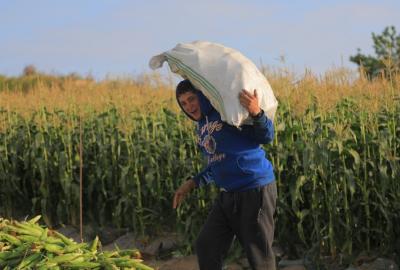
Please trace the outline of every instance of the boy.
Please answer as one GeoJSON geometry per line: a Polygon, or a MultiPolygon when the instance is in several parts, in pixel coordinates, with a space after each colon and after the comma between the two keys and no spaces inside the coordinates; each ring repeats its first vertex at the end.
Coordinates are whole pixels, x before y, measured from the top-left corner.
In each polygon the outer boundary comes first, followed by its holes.
{"type": "Polygon", "coordinates": [[[178,103],[187,116],[198,123],[197,131],[201,150],[208,159],[208,166],[199,174],[183,183],[175,192],[173,202],[173,208],[177,207],[188,193],[195,188],[213,182],[220,188],[220,192],[196,241],[196,249],[200,270],[221,270],[224,260],[235,235],[245,251],[252,269],[275,269],[275,259],[272,249],[272,245],[274,233],[274,222],[273,215],[275,210],[277,193],[275,179],[272,165],[265,157],[265,152],[259,145],[271,142],[274,135],[274,130],[272,120],[268,119],[258,105],[257,91],[252,94],[243,89],[239,97],[240,102],[248,111],[253,120],[253,125],[245,125],[238,129],[221,121],[220,115],[201,92],[193,87],[189,80],[184,80],[177,85],[176,92],[178,103]]]}

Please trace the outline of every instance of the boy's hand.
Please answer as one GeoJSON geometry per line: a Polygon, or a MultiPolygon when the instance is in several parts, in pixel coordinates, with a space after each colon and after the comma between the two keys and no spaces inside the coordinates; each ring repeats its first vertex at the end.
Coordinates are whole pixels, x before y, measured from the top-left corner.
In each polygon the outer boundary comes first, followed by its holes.
{"type": "Polygon", "coordinates": [[[243,89],[241,93],[239,95],[239,100],[241,105],[248,111],[251,116],[255,116],[260,113],[261,109],[260,110],[257,92],[257,90],[254,90],[254,95],[247,91],[248,90],[243,89]]]}
{"type": "Polygon", "coordinates": [[[177,206],[178,207],[184,199],[187,194],[193,189],[196,187],[196,184],[193,179],[189,179],[189,180],[183,183],[176,191],[174,195],[173,203],[173,207],[175,210],[177,206]]]}

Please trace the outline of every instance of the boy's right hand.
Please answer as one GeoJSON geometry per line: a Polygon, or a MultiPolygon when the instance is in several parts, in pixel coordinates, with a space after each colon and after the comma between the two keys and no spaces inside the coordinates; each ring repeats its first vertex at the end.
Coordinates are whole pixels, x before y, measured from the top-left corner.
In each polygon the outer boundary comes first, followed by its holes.
{"type": "Polygon", "coordinates": [[[193,179],[189,179],[180,186],[176,191],[174,195],[173,204],[173,208],[176,209],[181,203],[184,199],[184,198],[190,191],[196,187],[196,184],[194,180],[193,179]]]}

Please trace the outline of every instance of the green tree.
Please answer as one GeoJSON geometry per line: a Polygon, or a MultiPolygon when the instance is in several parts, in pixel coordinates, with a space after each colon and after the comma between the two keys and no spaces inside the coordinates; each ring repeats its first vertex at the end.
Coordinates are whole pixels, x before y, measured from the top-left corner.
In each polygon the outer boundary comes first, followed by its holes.
{"type": "Polygon", "coordinates": [[[364,55],[358,47],[357,54],[350,57],[350,61],[355,63],[365,72],[367,76],[371,79],[381,74],[387,76],[396,72],[400,72],[400,35],[396,35],[396,30],[394,26],[390,26],[385,28],[383,32],[379,35],[372,33],[373,45],[375,52],[376,56],[364,55]]]}

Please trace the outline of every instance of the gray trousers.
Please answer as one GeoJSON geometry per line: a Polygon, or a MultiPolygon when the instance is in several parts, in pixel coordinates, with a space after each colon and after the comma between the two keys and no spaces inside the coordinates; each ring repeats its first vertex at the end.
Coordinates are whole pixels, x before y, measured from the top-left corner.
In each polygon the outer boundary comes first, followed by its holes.
{"type": "Polygon", "coordinates": [[[200,233],[196,242],[196,251],[200,270],[221,270],[223,266],[223,261],[228,251],[235,236],[238,239],[246,254],[250,265],[254,270],[276,270],[275,257],[272,248],[272,244],[274,236],[274,214],[276,206],[277,190],[275,181],[267,185],[242,192],[223,192],[222,190],[216,199],[207,219],[200,233]]]}

